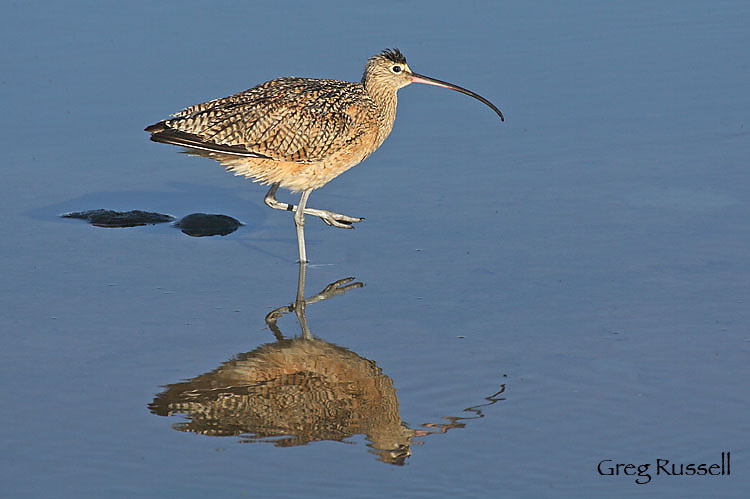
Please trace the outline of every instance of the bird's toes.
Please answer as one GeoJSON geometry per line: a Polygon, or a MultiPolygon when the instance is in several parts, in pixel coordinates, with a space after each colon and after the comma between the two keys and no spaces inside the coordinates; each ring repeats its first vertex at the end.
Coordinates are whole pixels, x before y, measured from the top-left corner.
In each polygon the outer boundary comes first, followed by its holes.
{"type": "Polygon", "coordinates": [[[364,218],[345,216],[347,215],[342,215],[340,216],[336,216],[335,219],[339,222],[351,225],[351,224],[363,221],[365,219],[364,218]]]}
{"type": "Polygon", "coordinates": [[[349,229],[354,228],[352,224],[359,222],[364,220],[364,218],[356,217],[352,217],[336,213],[328,212],[322,215],[318,213],[318,215],[327,225],[336,227],[349,229]]]}
{"type": "Polygon", "coordinates": [[[323,218],[323,221],[330,226],[349,229],[353,228],[352,222],[331,217],[332,218],[323,218]]]}

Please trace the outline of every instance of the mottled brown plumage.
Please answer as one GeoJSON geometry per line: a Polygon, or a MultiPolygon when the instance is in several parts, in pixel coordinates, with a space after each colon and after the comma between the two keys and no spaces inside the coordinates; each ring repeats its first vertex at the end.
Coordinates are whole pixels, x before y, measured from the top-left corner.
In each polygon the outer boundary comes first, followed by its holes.
{"type": "Polygon", "coordinates": [[[380,146],[390,133],[395,119],[398,89],[413,82],[426,83],[456,90],[475,97],[489,106],[503,118],[499,110],[487,100],[461,87],[413,73],[409,68],[402,53],[396,49],[383,51],[368,60],[362,80],[358,82],[289,77],[275,79],[234,95],[189,107],[165,120],[145,128],[151,135],[151,140],[185,147],[197,154],[212,157],[235,173],[272,186],[266,198],[266,204],[273,208],[296,211],[295,217],[301,261],[306,261],[303,231],[305,213],[318,216],[330,225],[353,229],[352,223],[363,220],[322,210],[306,209],[305,204],[310,193],[365,159],[380,146]],[[299,207],[278,202],[274,194],[279,186],[295,192],[303,191],[299,207]]]}

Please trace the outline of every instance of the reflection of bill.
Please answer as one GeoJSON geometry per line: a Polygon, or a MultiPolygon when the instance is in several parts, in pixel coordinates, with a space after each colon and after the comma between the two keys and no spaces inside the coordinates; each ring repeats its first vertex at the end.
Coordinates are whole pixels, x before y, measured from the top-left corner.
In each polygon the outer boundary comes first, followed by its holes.
{"type": "Polygon", "coordinates": [[[297,300],[294,304],[276,309],[267,315],[266,322],[277,338],[276,342],[265,344],[248,353],[239,354],[213,371],[184,382],[170,385],[149,404],[150,411],[159,415],[185,414],[187,421],[173,425],[177,430],[213,436],[239,436],[241,442],[273,442],[278,446],[295,446],[323,440],[341,441],[356,435],[365,435],[373,452],[384,462],[401,465],[411,453],[412,438],[464,427],[467,420],[484,417],[480,409],[503,399],[505,384],[483,404],[466,409],[473,414],[465,417],[446,417],[447,423],[429,423],[418,429],[411,429],[401,420],[394,382],[373,362],[343,347],[312,337],[304,313],[306,305],[334,296],[363,285],[350,278],[334,282],[312,298],[304,299],[304,265],[301,265],[297,300]],[[282,315],[293,311],[298,316],[303,333],[302,337],[284,339],[276,322],[282,315]]]}

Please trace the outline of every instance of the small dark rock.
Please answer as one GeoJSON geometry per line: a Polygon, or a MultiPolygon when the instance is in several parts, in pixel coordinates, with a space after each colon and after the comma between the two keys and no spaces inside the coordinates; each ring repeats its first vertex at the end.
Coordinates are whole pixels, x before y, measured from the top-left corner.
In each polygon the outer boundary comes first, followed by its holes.
{"type": "Polygon", "coordinates": [[[134,210],[123,212],[101,209],[62,214],[61,217],[83,219],[88,221],[94,226],[110,228],[118,228],[131,227],[170,222],[174,220],[174,217],[164,214],[134,210]]]}
{"type": "Polygon", "coordinates": [[[186,234],[195,237],[201,237],[219,235],[224,236],[236,231],[238,227],[242,225],[239,221],[231,217],[225,215],[221,215],[200,213],[194,213],[184,217],[175,223],[174,226],[179,228],[186,234]]]}

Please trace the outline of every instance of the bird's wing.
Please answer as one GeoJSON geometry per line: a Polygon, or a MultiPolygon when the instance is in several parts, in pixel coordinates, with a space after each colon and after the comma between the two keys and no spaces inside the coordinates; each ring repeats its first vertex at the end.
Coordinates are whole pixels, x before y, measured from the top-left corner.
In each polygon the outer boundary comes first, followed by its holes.
{"type": "Polygon", "coordinates": [[[320,80],[297,78],[280,78],[228,97],[190,107],[176,114],[172,118],[148,127],[153,140],[214,152],[305,163],[319,161],[344,148],[369,131],[377,120],[375,106],[360,84],[330,80],[320,80]]]}

